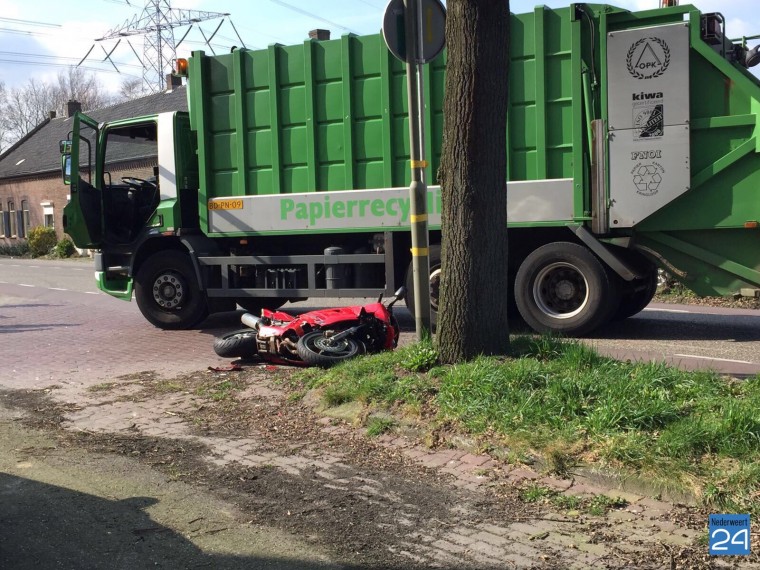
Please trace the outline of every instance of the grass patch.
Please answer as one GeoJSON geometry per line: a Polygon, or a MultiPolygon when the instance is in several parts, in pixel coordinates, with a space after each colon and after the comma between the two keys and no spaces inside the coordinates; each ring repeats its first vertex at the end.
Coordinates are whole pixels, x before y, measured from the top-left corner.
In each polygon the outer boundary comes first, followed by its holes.
{"type": "Polygon", "coordinates": [[[161,394],[168,393],[180,392],[184,391],[187,387],[181,383],[174,380],[158,380],[153,386],[153,390],[157,393],[161,394]]]}
{"type": "Polygon", "coordinates": [[[387,417],[371,417],[368,421],[366,431],[367,435],[371,437],[376,437],[388,432],[396,425],[396,421],[394,419],[387,417]]]}
{"type": "Polygon", "coordinates": [[[246,386],[246,382],[235,379],[227,379],[210,384],[205,384],[196,390],[196,394],[202,396],[210,398],[211,400],[219,402],[228,400],[232,396],[246,386]]]}
{"type": "Polygon", "coordinates": [[[421,415],[469,434],[498,439],[514,450],[532,449],[542,453],[551,471],[566,475],[576,463],[595,463],[626,470],[698,493],[706,504],[760,515],[760,503],[754,495],[760,483],[760,377],[735,382],[708,371],[688,372],[657,363],[626,363],[604,357],[581,343],[548,337],[518,337],[513,340],[511,358],[480,358],[455,366],[437,366],[428,345],[415,345],[350,361],[329,370],[307,370],[297,378],[309,388],[320,387],[329,406],[355,401],[421,415]]]}
{"type": "Polygon", "coordinates": [[[531,483],[518,490],[518,496],[524,502],[529,503],[548,504],[565,511],[579,511],[595,516],[605,516],[609,510],[624,508],[628,505],[627,501],[618,497],[609,497],[605,495],[595,495],[591,497],[582,497],[565,495],[558,491],[535,483],[531,483]]]}
{"type": "Polygon", "coordinates": [[[94,393],[106,392],[112,390],[117,384],[113,382],[105,382],[103,383],[97,384],[89,387],[87,390],[94,393]]]}

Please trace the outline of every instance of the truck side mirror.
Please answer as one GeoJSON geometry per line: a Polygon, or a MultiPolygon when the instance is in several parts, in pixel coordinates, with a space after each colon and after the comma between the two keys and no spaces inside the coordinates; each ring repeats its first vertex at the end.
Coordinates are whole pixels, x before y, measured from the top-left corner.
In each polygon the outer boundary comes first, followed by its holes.
{"type": "Polygon", "coordinates": [[[62,155],[61,160],[61,165],[63,182],[66,186],[71,184],[71,155],[62,155]]]}
{"type": "Polygon", "coordinates": [[[59,149],[62,156],[61,159],[61,164],[63,183],[66,185],[70,185],[71,181],[71,160],[72,140],[61,140],[59,143],[59,149]]]}

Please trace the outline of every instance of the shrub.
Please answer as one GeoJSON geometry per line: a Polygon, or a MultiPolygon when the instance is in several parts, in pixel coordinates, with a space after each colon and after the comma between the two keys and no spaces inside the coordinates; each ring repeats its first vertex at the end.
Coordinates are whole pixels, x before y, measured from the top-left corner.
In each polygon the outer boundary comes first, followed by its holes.
{"type": "Polygon", "coordinates": [[[38,257],[49,254],[56,245],[57,240],[55,230],[49,227],[38,226],[29,230],[28,239],[27,239],[32,257],[38,257]]]}
{"type": "Polygon", "coordinates": [[[29,252],[29,244],[25,241],[21,241],[17,243],[6,244],[0,243],[0,255],[5,256],[17,257],[21,257],[26,256],[29,252]]]}
{"type": "Polygon", "coordinates": [[[75,252],[75,247],[72,241],[68,238],[62,238],[55,246],[55,253],[57,257],[63,258],[67,258],[72,256],[75,252]]]}

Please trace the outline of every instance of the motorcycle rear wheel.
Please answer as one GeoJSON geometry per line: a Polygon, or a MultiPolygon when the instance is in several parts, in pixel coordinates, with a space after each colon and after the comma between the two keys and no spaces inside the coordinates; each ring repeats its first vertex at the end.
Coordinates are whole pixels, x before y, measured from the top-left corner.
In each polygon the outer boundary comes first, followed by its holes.
{"type": "Polygon", "coordinates": [[[213,346],[215,353],[219,356],[225,358],[251,358],[257,355],[256,333],[251,327],[230,332],[220,337],[215,338],[213,346]]]}
{"type": "Polygon", "coordinates": [[[306,364],[325,368],[364,353],[364,346],[361,342],[349,337],[341,339],[337,342],[326,336],[320,331],[314,331],[306,334],[297,341],[297,353],[306,364]]]}

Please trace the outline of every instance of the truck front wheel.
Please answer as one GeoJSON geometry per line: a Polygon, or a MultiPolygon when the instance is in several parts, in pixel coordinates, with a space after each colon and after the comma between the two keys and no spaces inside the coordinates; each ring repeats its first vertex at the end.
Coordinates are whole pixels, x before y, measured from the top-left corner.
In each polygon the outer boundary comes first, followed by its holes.
{"type": "Polygon", "coordinates": [[[519,267],[515,282],[515,297],[519,312],[528,325],[540,333],[559,333],[576,336],[585,334],[609,321],[620,301],[615,282],[597,257],[583,246],[568,242],[557,242],[545,245],[530,253],[519,267]]]}
{"type": "Polygon", "coordinates": [[[153,255],[142,264],[135,277],[135,297],[139,308],[145,318],[155,326],[166,330],[189,329],[208,316],[208,307],[205,296],[201,292],[191,260],[187,254],[176,251],[165,251],[153,255]]]}

